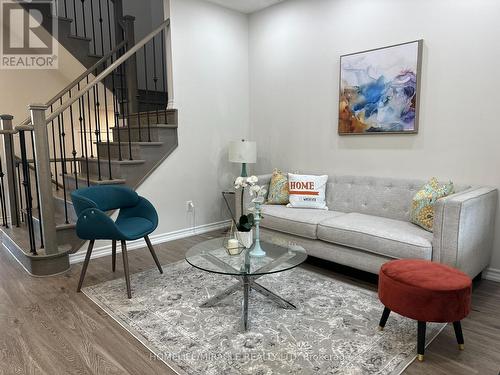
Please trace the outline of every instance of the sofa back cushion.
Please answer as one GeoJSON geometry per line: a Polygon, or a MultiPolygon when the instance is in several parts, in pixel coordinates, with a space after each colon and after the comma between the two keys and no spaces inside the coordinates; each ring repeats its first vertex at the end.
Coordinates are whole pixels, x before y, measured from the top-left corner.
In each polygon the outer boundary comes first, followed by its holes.
{"type": "MultiPolygon", "coordinates": [[[[426,181],[420,180],[374,177],[358,176],[330,176],[327,188],[327,204],[330,210],[345,212],[346,213],[353,212],[384,217],[392,219],[403,220],[409,221],[410,209],[413,197],[420,188],[424,185],[426,181]]],[[[456,192],[467,189],[469,186],[456,186],[456,192]]]]}

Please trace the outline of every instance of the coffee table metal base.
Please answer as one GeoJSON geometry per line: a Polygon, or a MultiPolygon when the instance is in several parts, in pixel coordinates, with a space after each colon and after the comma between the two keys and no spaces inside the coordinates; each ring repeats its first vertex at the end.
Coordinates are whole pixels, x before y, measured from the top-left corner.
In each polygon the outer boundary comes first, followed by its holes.
{"type": "Polygon", "coordinates": [[[263,286],[254,281],[257,277],[243,276],[240,281],[218,294],[210,298],[199,306],[205,308],[214,306],[238,290],[243,290],[242,312],[241,323],[241,327],[244,332],[248,329],[248,307],[250,291],[254,290],[268,298],[282,308],[287,309],[296,309],[296,307],[292,304],[263,286]]]}

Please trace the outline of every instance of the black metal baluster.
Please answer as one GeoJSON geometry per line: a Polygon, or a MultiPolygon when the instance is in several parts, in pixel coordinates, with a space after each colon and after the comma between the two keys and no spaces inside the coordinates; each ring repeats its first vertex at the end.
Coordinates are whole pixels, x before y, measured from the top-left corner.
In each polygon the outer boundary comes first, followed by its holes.
{"type": "Polygon", "coordinates": [[[84,145],[85,154],[86,172],[87,187],[88,186],[90,186],[89,172],[88,151],[87,142],[87,138],[85,111],[85,96],[83,96],[79,99],[81,99],[82,117],[83,115],[81,123],[83,124],[84,145]]]}
{"type": "Polygon", "coordinates": [[[73,20],[75,27],[75,34],[77,37],[78,33],[78,25],[76,9],[77,9],[76,4],[76,0],[73,0],[73,20]]]}
{"type": "MultiPolygon", "coordinates": [[[[103,56],[105,55],[104,48],[104,43],[103,26],[102,9],[101,0],[98,0],[99,12],[99,20],[98,18],[99,24],[100,33],[101,47],[101,52],[103,56]]],[[[104,63],[103,68],[103,70],[106,69],[106,63],[104,63]]]]}
{"type": "MultiPolygon", "coordinates": [[[[125,67],[126,61],[124,61],[120,68],[120,73],[119,71],[121,83],[120,101],[121,105],[122,122],[123,128],[127,127],[129,137],[128,141],[129,151],[129,160],[132,160],[131,140],[130,135],[130,119],[129,104],[128,100],[126,80],[124,80],[124,72],[126,71],[125,67]]],[[[118,130],[118,134],[120,134],[120,130],[118,130]]],[[[123,54],[126,51],[124,50],[123,54]]]]}
{"type": "MultiPolygon", "coordinates": [[[[90,152],[90,157],[94,159],[93,150],[92,131],[91,111],[90,96],[89,91],[86,92],[87,98],[87,104],[88,116],[89,132],[90,152]]],[[[87,75],[86,80],[88,86],[89,81],[89,77],[87,75]]]]}
{"type": "Polygon", "coordinates": [[[19,160],[17,161],[16,162],[16,166],[18,181],[19,196],[20,202],[20,207],[18,208],[18,212],[20,215],[20,221],[23,222],[24,222],[23,208],[23,202],[22,193],[23,195],[21,177],[20,166],[21,162],[19,160]]]}
{"type": "MultiPolygon", "coordinates": [[[[147,99],[149,94],[148,85],[148,81],[147,60],[147,51],[146,49],[147,45],[146,43],[143,47],[144,55],[144,67],[145,87],[145,97],[147,101],[147,99]]],[[[148,138],[148,142],[151,142],[150,127],[150,116],[149,107],[146,101],[146,108],[147,124],[148,138]]]]}
{"type": "MultiPolygon", "coordinates": [[[[98,96],[98,92],[96,93],[96,86],[93,86],[94,108],[95,133],[96,145],[97,166],[98,172],[98,180],[101,181],[102,179],[101,173],[100,158],[98,147],[100,142],[100,122],[99,105],[100,107],[98,96]]],[[[98,87],[97,90],[98,91],[98,87]]]]}
{"type": "MultiPolygon", "coordinates": [[[[155,41],[156,35],[152,38],[153,56],[153,67],[154,73],[153,80],[154,84],[155,96],[158,94],[157,83],[158,80],[156,66],[156,48],[155,41]]],[[[156,108],[156,112],[157,124],[161,123],[160,122],[159,119],[159,112],[157,103],[153,103],[156,108]]]]}
{"type": "MultiPolygon", "coordinates": [[[[110,52],[113,48],[112,28],[111,26],[112,24],[111,20],[110,5],[110,0],[106,0],[107,13],[108,27],[109,42],[109,46],[110,52]]],[[[117,22],[115,19],[113,23],[114,25],[114,22],[117,22]]],[[[112,57],[111,55],[111,58],[113,61],[112,57]]]]}
{"type": "Polygon", "coordinates": [[[84,35],[83,35],[86,39],[87,35],[86,26],[85,6],[85,0],[81,0],[82,8],[82,15],[83,27],[84,35]]]}
{"type": "Polygon", "coordinates": [[[23,180],[22,184],[24,188],[26,203],[26,221],[28,228],[30,247],[30,252],[35,255],[37,255],[36,248],[34,230],[33,226],[32,207],[32,202],[31,189],[28,160],[27,161],[26,144],[24,131],[20,131],[19,134],[20,143],[21,159],[23,174],[23,180]]]}
{"type": "Polygon", "coordinates": [[[65,18],[68,18],[67,1],[68,0],[64,0],[64,12],[65,18]]]}
{"type": "MultiPolygon", "coordinates": [[[[65,147],[64,142],[65,142],[64,123],[62,117],[64,116],[64,112],[57,116],[58,129],[59,131],[59,144],[62,173],[62,180],[63,194],[64,202],[65,220],[66,225],[69,223],[68,218],[67,197],[66,182],[66,176],[65,155],[64,151],[65,147]]],[[[57,164],[57,156],[56,158],[55,164],[57,164]]]]}
{"type": "MultiPolygon", "coordinates": [[[[112,173],[111,159],[110,146],[110,141],[109,126],[108,111],[108,107],[107,94],[105,82],[107,77],[106,77],[103,82],[104,103],[105,109],[105,116],[106,132],[106,136],[107,134],[106,140],[108,159],[108,168],[109,180],[113,180],[112,173]]],[[[106,66],[105,64],[104,67],[106,66]]],[[[99,154],[99,149],[98,152],[99,154]]]]}
{"type": "Polygon", "coordinates": [[[41,217],[40,202],[40,195],[38,181],[38,175],[36,159],[35,154],[35,147],[34,136],[33,132],[30,132],[31,138],[31,143],[32,147],[31,148],[32,152],[33,162],[35,181],[35,185],[37,201],[37,211],[39,224],[40,240],[41,244],[40,245],[41,248],[44,248],[44,243],[41,217]]]}
{"type": "Polygon", "coordinates": [[[92,31],[93,39],[92,39],[94,55],[96,55],[97,54],[96,49],[96,44],[97,46],[96,39],[95,28],[94,9],[93,4],[93,0],[90,0],[91,16],[92,31]]]}
{"type": "Polygon", "coordinates": [[[162,70],[162,76],[163,86],[166,98],[165,97],[166,101],[164,108],[164,123],[167,124],[167,111],[168,101],[167,74],[166,70],[165,49],[165,39],[164,35],[165,33],[165,29],[162,29],[161,34],[161,48],[162,70]]]}
{"type": "MultiPolygon", "coordinates": [[[[113,99],[114,121],[114,128],[116,129],[118,145],[118,160],[122,161],[121,143],[121,139],[119,123],[119,111],[120,105],[118,96],[115,85],[115,71],[117,70],[114,70],[111,75],[112,77],[112,89],[113,99]]],[[[112,58],[111,63],[113,63],[113,59],[112,58]]],[[[114,136],[113,139],[114,141],[114,136]]],[[[109,153],[109,148],[108,151],[109,153]]]]}
{"type": "MultiPolygon", "coordinates": [[[[4,227],[8,228],[7,212],[6,207],[6,198],[4,180],[3,164],[1,158],[0,159],[0,190],[1,198],[2,222],[4,227]]],[[[11,219],[14,220],[14,218],[11,219]]]]}
{"type": "MultiPolygon", "coordinates": [[[[76,156],[77,155],[75,138],[74,131],[74,123],[72,105],[69,106],[70,116],[71,134],[72,146],[72,150],[73,164],[72,171],[74,175],[75,179],[75,186],[77,190],[78,188],[78,168],[76,156]]],[[[69,91],[69,98],[73,97],[72,96],[71,93],[71,88],[69,91]]]]}
{"type": "MultiPolygon", "coordinates": [[[[54,159],[56,156],[56,146],[55,129],[54,122],[52,119],[51,123],[51,127],[52,141],[53,151],[54,159]]],[[[56,190],[59,190],[58,175],[57,163],[58,162],[54,163],[54,170],[56,190]]],[[[52,114],[53,111],[53,105],[50,105],[50,110],[52,114]]]]}

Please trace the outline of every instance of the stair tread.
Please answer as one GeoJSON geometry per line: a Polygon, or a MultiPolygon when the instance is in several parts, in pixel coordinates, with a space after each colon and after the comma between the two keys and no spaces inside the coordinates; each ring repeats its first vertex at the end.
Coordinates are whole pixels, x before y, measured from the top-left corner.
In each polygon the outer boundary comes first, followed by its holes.
{"type": "MultiPolygon", "coordinates": [[[[144,124],[140,126],[140,127],[136,125],[128,126],[122,127],[124,126],[114,127],[110,127],[110,130],[113,129],[127,130],[128,128],[133,129],[141,129],[145,130],[149,129],[147,124],[144,124]]],[[[167,129],[178,128],[178,124],[151,124],[150,123],[149,128],[154,128],[167,129]]]]}
{"type": "MultiPolygon", "coordinates": [[[[131,145],[148,146],[160,146],[164,144],[164,142],[156,142],[158,141],[147,142],[141,141],[143,142],[135,141],[130,142],[126,141],[117,142],[119,141],[112,141],[114,142],[109,142],[109,144],[113,146],[117,146],[119,143],[123,145],[127,145],[128,147],[129,142],[131,145]]],[[[108,143],[106,142],[95,142],[95,141],[92,143],[101,145],[107,145],[108,143]]]]}
{"type": "Polygon", "coordinates": [[[92,38],[82,36],[74,35],[75,34],[72,34],[68,35],[68,38],[76,39],[78,40],[89,41],[90,43],[91,39],[92,38]]]}
{"type": "MultiPolygon", "coordinates": [[[[125,179],[117,178],[111,180],[102,178],[99,180],[97,175],[90,175],[89,177],[89,181],[91,184],[95,184],[99,185],[104,184],[125,184],[126,180],[125,179]]],[[[83,174],[78,174],[77,176],[78,180],[87,181],[87,176],[83,174]]],[[[75,175],[65,174],[66,178],[75,179],[75,175]]]]}
{"type": "Polygon", "coordinates": [[[51,15],[51,18],[55,18],[61,21],[63,21],[71,23],[74,21],[70,18],[64,17],[63,16],[51,15]]]}
{"type": "MultiPolygon", "coordinates": [[[[131,160],[127,159],[128,160],[122,160],[113,159],[109,160],[112,164],[142,164],[146,162],[146,160],[140,159],[135,159],[131,160]]],[[[90,158],[88,159],[89,163],[97,163],[99,159],[95,158],[90,158]]],[[[101,158],[99,161],[102,163],[108,163],[108,159],[106,158],[101,158]]],[[[86,161],[86,159],[84,158],[76,158],[76,160],[81,161],[86,161]]]]}
{"type": "MultiPolygon", "coordinates": [[[[148,112],[151,115],[156,115],[156,109],[154,110],[147,111],[143,111],[135,112],[130,114],[130,117],[137,116],[137,114],[142,115],[147,115],[148,112]]],[[[158,108],[158,112],[161,114],[166,113],[176,113],[177,111],[176,109],[158,108]]],[[[124,115],[120,113],[119,118],[124,118],[124,115]]]]}

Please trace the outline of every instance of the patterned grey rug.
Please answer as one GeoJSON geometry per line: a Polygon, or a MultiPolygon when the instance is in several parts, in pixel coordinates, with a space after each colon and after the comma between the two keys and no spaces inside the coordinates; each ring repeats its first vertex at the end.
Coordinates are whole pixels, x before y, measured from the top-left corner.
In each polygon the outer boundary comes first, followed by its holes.
{"type": "MultiPolygon", "coordinates": [[[[132,275],[133,299],[126,299],[124,280],[119,279],[85,288],[83,292],[154,353],[151,360],[162,360],[180,374],[218,375],[223,374],[302,374],[400,374],[416,357],[416,322],[392,314],[383,333],[376,330],[383,307],[374,292],[314,273],[301,268],[260,278],[260,283],[297,306],[297,310],[285,310],[253,291],[250,298],[250,331],[240,333],[241,294],[236,293],[213,308],[198,308],[204,300],[234,283],[233,278],[199,271],[182,261],[164,267],[164,274],[160,275],[156,268],[132,275]]],[[[430,324],[427,331],[427,342],[432,341],[446,325],[430,324]]]]}

